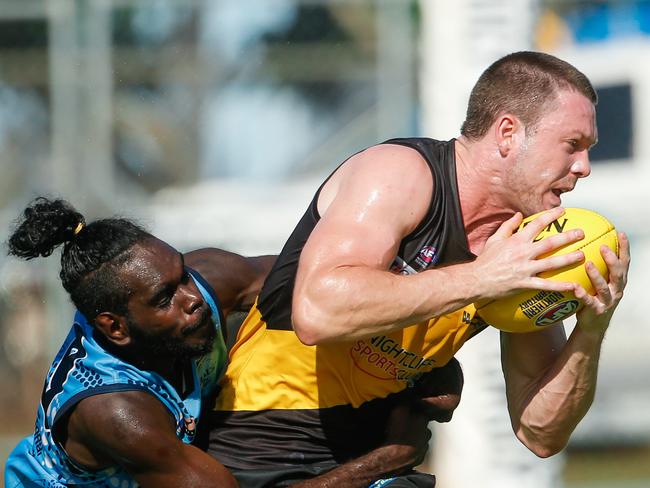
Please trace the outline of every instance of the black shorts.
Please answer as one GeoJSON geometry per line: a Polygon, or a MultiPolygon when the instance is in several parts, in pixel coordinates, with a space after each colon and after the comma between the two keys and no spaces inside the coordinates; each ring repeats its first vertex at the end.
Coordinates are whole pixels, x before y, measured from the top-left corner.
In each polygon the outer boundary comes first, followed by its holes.
{"type": "Polygon", "coordinates": [[[332,464],[323,465],[309,464],[303,465],[289,465],[275,468],[259,469],[247,469],[243,470],[228,468],[237,480],[240,488],[276,488],[287,487],[300,481],[312,478],[331,470],[337,466],[332,464]]]}

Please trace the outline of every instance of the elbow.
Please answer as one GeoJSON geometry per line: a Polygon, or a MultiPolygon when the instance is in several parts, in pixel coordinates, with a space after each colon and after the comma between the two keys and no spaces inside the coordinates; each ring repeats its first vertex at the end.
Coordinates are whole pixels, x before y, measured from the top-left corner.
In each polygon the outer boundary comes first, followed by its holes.
{"type": "Polygon", "coordinates": [[[345,300],[345,296],[341,292],[341,282],[327,277],[318,279],[314,278],[310,279],[308,288],[297,283],[294,289],[292,303],[292,325],[297,336],[302,343],[309,346],[313,346],[325,343],[351,339],[354,331],[350,324],[351,317],[353,313],[345,300]]]}
{"type": "Polygon", "coordinates": [[[300,342],[307,346],[315,346],[321,344],[322,340],[319,336],[318,332],[310,324],[306,324],[302,322],[296,322],[294,318],[294,331],[300,342]]]}
{"type": "Polygon", "coordinates": [[[330,323],[326,317],[326,313],[323,309],[306,298],[297,299],[294,296],[294,304],[292,308],[292,323],[294,331],[300,341],[307,346],[313,346],[321,344],[329,339],[327,332],[330,323]],[[325,328],[323,324],[329,324],[325,328]]]}
{"type": "Polygon", "coordinates": [[[553,456],[557,454],[563,450],[565,446],[564,444],[539,444],[528,448],[538,457],[541,458],[548,458],[553,456]]]}
{"type": "Polygon", "coordinates": [[[549,458],[561,452],[566,446],[568,440],[562,436],[545,435],[541,433],[537,435],[530,432],[526,433],[521,431],[516,435],[523,445],[539,458],[549,458]]]}

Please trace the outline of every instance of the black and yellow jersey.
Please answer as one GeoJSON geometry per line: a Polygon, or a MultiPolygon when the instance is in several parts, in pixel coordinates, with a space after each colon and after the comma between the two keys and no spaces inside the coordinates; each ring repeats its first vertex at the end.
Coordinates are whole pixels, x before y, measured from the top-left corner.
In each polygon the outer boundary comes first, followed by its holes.
{"type": "MultiPolygon", "coordinates": [[[[353,341],[312,346],[302,344],[293,331],[291,320],[292,297],[298,261],[304,244],[319,219],[317,208],[319,190],[284,247],[265,283],[256,303],[242,325],[230,354],[230,361],[212,417],[210,453],[232,470],[262,470],[297,464],[326,465],[355,457],[381,444],[389,403],[423,373],[446,364],[467,339],[485,327],[475,314],[473,306],[390,333],[353,341]]],[[[432,267],[472,260],[463,224],[456,183],[454,140],[445,142],[420,138],[390,140],[385,143],[404,145],[418,150],[431,168],[435,190],[429,210],[420,225],[401,242],[392,270],[397,273],[416,273],[432,267]]]]}

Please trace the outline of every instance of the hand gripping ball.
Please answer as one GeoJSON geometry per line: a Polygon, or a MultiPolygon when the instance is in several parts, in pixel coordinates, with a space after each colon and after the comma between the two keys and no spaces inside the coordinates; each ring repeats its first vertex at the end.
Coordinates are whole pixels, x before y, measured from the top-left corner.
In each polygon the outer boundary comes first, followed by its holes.
{"type": "MultiPolygon", "coordinates": [[[[475,304],[479,316],[490,325],[507,332],[530,332],[555,324],[579,311],[583,304],[570,292],[544,291],[530,289],[502,299],[480,301],[475,304]]],[[[537,237],[536,241],[547,238],[565,231],[578,228],[582,229],[585,236],[582,240],[567,245],[540,257],[566,254],[581,249],[585,255],[585,262],[592,261],[603,276],[608,278],[608,268],[600,253],[600,247],[604,244],[618,254],[618,244],[617,233],[613,225],[603,216],[593,211],[579,208],[565,208],[565,214],[545,228],[537,237]]],[[[595,290],[587,274],[583,262],[560,269],[541,273],[540,277],[552,280],[578,283],[590,294],[595,295],[595,290]]],[[[535,214],[525,219],[520,226],[520,230],[540,214],[535,214]]]]}

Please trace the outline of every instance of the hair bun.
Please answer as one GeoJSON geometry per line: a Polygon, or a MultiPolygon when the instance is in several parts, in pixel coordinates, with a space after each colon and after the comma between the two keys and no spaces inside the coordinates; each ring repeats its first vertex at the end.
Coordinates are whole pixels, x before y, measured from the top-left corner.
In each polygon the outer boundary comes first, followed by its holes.
{"type": "Polygon", "coordinates": [[[24,210],[22,218],[18,219],[16,229],[11,236],[8,242],[10,254],[27,259],[31,259],[39,256],[48,257],[58,245],[71,241],[75,236],[75,231],[80,223],[85,226],[83,216],[78,212],[67,202],[61,199],[51,200],[44,197],[38,197],[24,210]]]}

